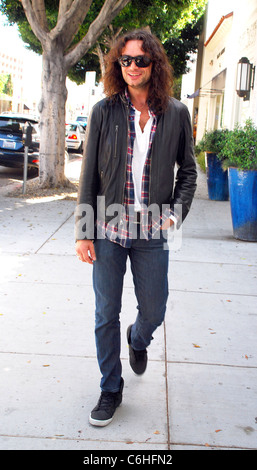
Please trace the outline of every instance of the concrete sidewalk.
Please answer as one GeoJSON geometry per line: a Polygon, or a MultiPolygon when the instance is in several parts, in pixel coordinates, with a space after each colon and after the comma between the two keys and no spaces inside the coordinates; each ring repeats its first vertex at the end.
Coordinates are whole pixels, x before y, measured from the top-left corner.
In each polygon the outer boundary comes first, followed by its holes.
{"type": "Polygon", "coordinates": [[[99,375],[94,342],[94,301],[91,278],[91,267],[78,261],[75,255],[73,230],[75,201],[62,199],[25,200],[0,196],[0,275],[1,279],[0,330],[0,449],[65,450],[174,450],[257,449],[257,353],[256,348],[257,326],[257,244],[238,241],[233,238],[229,202],[214,202],[207,199],[205,176],[199,173],[199,186],[191,210],[182,228],[182,245],[180,249],[170,251],[169,287],[170,293],[165,323],[156,333],[149,351],[149,363],[146,373],[140,377],[135,376],[129,367],[126,334],[127,326],[135,320],[136,304],[129,266],[126,276],[121,317],[123,375],[125,383],[123,403],[116,413],[113,422],[105,428],[94,428],[88,422],[88,415],[99,397],[99,375]]]}

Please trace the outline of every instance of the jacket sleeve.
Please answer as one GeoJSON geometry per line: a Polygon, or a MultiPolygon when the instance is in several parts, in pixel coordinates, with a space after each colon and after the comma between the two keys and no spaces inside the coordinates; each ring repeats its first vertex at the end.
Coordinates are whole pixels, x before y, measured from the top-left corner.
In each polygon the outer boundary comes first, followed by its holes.
{"type": "Polygon", "coordinates": [[[101,128],[101,110],[99,105],[96,105],[92,110],[87,126],[84,150],[80,177],[77,204],[75,212],[75,240],[88,239],[94,239],[94,233],[97,203],[97,197],[99,185],[98,160],[98,152],[101,128]]]}
{"type": "Polygon", "coordinates": [[[190,117],[187,107],[182,104],[181,115],[181,123],[179,143],[176,164],[177,162],[177,171],[173,197],[171,204],[171,208],[178,220],[177,227],[179,227],[184,220],[188,213],[191,205],[196,188],[197,173],[194,153],[193,142],[192,129],[190,117]]]}

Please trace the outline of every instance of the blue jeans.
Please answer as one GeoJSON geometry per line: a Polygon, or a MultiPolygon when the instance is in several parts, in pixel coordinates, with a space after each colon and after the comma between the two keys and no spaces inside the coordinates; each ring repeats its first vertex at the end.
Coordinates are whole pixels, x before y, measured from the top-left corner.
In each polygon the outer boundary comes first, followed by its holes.
{"type": "Polygon", "coordinates": [[[131,330],[131,346],[136,350],[143,350],[151,343],[153,331],[163,323],[168,295],[168,252],[166,244],[164,250],[164,244],[166,240],[161,233],[160,239],[153,239],[148,241],[138,238],[132,241],[132,248],[125,248],[107,239],[97,239],[95,242],[96,260],[93,267],[93,284],[96,302],[95,323],[95,335],[98,364],[102,375],[100,387],[103,391],[114,392],[119,391],[122,368],[120,358],[120,321],[121,303],[123,287],[123,280],[126,270],[127,259],[129,255],[138,306],[138,314],[131,330]]]}

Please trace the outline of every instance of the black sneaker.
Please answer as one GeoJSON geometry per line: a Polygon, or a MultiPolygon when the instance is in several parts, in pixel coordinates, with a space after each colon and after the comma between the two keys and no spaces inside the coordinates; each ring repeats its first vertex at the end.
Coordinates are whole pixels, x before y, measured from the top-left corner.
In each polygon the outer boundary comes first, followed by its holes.
{"type": "Polygon", "coordinates": [[[105,426],[109,424],[113,419],[116,408],[121,404],[122,400],[122,394],[124,383],[123,377],[122,379],[121,377],[120,391],[115,393],[102,391],[100,397],[96,406],[92,411],[90,415],[89,420],[90,424],[97,426],[105,426]]]}
{"type": "Polygon", "coordinates": [[[130,344],[131,342],[131,331],[132,325],[130,325],[127,330],[127,339],[129,347],[129,359],[130,365],[132,369],[137,375],[141,375],[145,372],[147,365],[147,351],[146,349],[142,350],[134,350],[130,344]]]}

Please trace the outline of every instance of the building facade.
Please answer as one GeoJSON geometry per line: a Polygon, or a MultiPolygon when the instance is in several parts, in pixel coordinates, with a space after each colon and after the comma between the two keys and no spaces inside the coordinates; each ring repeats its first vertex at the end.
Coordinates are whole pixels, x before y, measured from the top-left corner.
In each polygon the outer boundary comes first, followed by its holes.
{"type": "Polygon", "coordinates": [[[8,52],[5,48],[0,48],[0,74],[6,74],[11,76],[12,83],[13,87],[13,95],[9,97],[5,97],[1,96],[0,101],[0,111],[3,112],[13,110],[20,112],[23,112],[24,108],[23,99],[23,90],[24,70],[24,66],[23,59],[13,54],[8,52]]]}
{"type": "Polygon", "coordinates": [[[23,59],[12,55],[8,53],[4,50],[0,50],[0,73],[3,74],[10,74],[12,75],[12,79],[13,81],[18,80],[22,81],[23,79],[23,59]]]}
{"type": "Polygon", "coordinates": [[[250,117],[257,126],[257,72],[255,73],[257,61],[257,0],[232,0],[210,0],[206,12],[204,29],[199,42],[199,48],[195,63],[188,77],[184,76],[181,99],[189,108],[193,123],[196,143],[201,139],[205,131],[222,128],[233,129],[236,123],[243,124],[250,117]],[[243,62],[248,62],[250,90],[245,96],[241,96],[237,93],[238,85],[239,62],[244,58],[243,62]]]}

